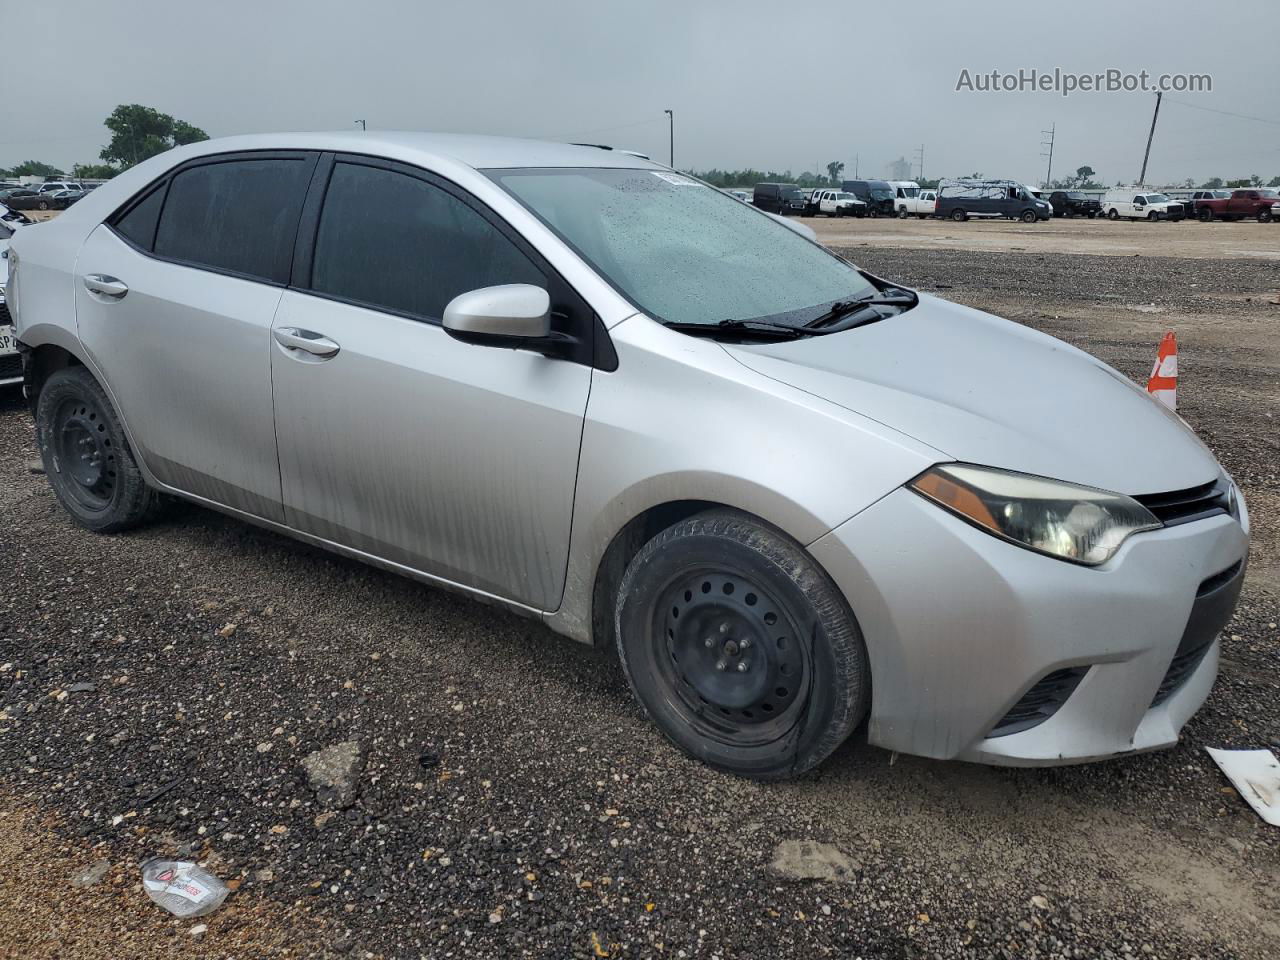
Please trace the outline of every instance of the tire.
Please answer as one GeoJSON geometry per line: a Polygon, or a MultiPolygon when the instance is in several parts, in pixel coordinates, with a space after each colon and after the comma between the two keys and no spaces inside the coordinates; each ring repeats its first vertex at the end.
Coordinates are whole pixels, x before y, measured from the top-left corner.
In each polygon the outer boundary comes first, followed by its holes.
{"type": "MultiPolygon", "coordinates": [[[[1062,216],[1068,219],[1071,219],[1075,217],[1075,213],[1071,207],[1067,207],[1061,215],[1062,216]]],[[[1059,215],[1055,211],[1055,216],[1059,215]]]]}
{"type": "Polygon", "coordinates": [[[45,211],[49,210],[50,206],[49,201],[45,200],[40,200],[37,205],[38,209],[45,211]]]}
{"type": "Polygon", "coordinates": [[[78,524],[96,533],[117,533],[141,524],[153,512],[159,497],[146,484],[130,448],[122,426],[104,390],[84,366],[75,366],[56,371],[45,383],[38,397],[36,411],[36,440],[49,483],[62,506],[78,524]]]}
{"type": "Polygon", "coordinates": [[[1273,218],[1273,214],[1271,208],[1262,208],[1257,215],[1257,219],[1259,223],[1265,223],[1270,222],[1273,218]]]}
{"type": "Polygon", "coordinates": [[[968,218],[966,211],[960,208],[957,208],[951,212],[951,219],[956,222],[965,222],[968,218]]]}
{"type": "Polygon", "coordinates": [[[1026,210],[1021,214],[1020,219],[1025,223],[1034,223],[1037,221],[1038,217],[1035,211],[1031,210],[1026,210]]]}
{"type": "Polygon", "coordinates": [[[918,219],[922,220],[927,219],[928,215],[923,213],[918,213],[917,215],[916,213],[917,219],[918,219]]]}
{"type": "Polygon", "coordinates": [[[875,207],[869,208],[869,210],[867,215],[872,218],[879,218],[880,214],[879,209],[875,207]]]}
{"type": "Polygon", "coordinates": [[[665,736],[688,755],[721,770],[760,781],[794,777],[818,765],[845,741],[869,709],[870,675],[865,645],[858,625],[838,589],[801,547],[775,529],[729,510],[713,510],[681,521],[656,536],[642,548],[626,569],[615,603],[615,627],[619,655],[634,696],[665,736]]]}
{"type": "Polygon", "coordinates": [[[1086,216],[1090,219],[1095,219],[1097,215],[1097,211],[1089,211],[1086,216]]]}
{"type": "Polygon", "coordinates": [[[898,211],[898,215],[900,219],[907,219],[909,215],[906,206],[901,206],[898,211]]]}
{"type": "Polygon", "coordinates": [[[1119,219],[1118,211],[1114,208],[1110,209],[1107,215],[1110,220],[1115,221],[1119,219]]]}
{"type": "Polygon", "coordinates": [[[1198,219],[1202,222],[1206,223],[1211,222],[1214,218],[1213,210],[1209,208],[1200,208],[1197,213],[1198,219]]]}

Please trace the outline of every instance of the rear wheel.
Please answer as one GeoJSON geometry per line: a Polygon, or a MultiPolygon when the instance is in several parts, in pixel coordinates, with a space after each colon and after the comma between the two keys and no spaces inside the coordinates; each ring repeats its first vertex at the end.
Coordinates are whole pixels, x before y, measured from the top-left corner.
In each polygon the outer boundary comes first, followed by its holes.
{"type": "Polygon", "coordinates": [[[39,210],[46,211],[50,209],[50,205],[48,200],[43,199],[38,202],[37,206],[39,210]]]}
{"type": "Polygon", "coordinates": [[[1199,220],[1202,222],[1210,222],[1215,218],[1212,210],[1208,208],[1200,208],[1197,215],[1199,220]]]}
{"type": "Polygon", "coordinates": [[[1118,211],[1114,208],[1112,208],[1107,215],[1109,219],[1114,221],[1119,219],[1118,211]]]}
{"type": "Polygon", "coordinates": [[[960,208],[954,209],[951,214],[951,218],[953,221],[960,222],[966,221],[968,217],[966,211],[960,208]]]}
{"type": "Polygon", "coordinates": [[[1263,223],[1270,222],[1273,218],[1272,208],[1262,208],[1257,215],[1258,222],[1263,223]]]}
{"type": "Polygon", "coordinates": [[[906,206],[901,206],[898,212],[899,218],[906,219],[909,215],[906,206]]]}
{"type": "Polygon", "coordinates": [[[870,682],[865,648],[859,629],[837,588],[798,545],[770,527],[729,511],[713,511],[679,522],[652,539],[629,564],[616,598],[615,621],[618,651],[634,696],[666,736],[689,755],[722,770],[764,781],[795,776],[819,764],[846,739],[868,709],[870,682]]]}
{"type": "Polygon", "coordinates": [[[872,218],[878,218],[880,214],[878,208],[874,207],[869,209],[868,215],[872,218]]]}
{"type": "Polygon", "coordinates": [[[36,415],[36,436],[45,472],[57,499],[77,523],[97,533],[114,533],[141,523],[153,509],[158,497],[147,486],[126,439],[123,428],[103,389],[85,367],[75,366],[56,371],[44,385],[38,397],[36,415]]]}

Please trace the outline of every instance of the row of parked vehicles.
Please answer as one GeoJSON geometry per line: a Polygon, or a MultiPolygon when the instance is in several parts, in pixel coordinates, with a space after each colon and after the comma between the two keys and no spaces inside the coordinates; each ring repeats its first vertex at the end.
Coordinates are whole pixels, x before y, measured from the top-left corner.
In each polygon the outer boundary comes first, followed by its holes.
{"type": "Polygon", "coordinates": [[[769,212],[782,215],[845,217],[940,217],[962,222],[972,218],[1007,218],[1032,223],[1056,217],[1076,217],[1163,221],[1178,221],[1195,217],[1201,221],[1254,219],[1264,223],[1280,217],[1280,192],[1267,188],[1196,191],[1189,200],[1174,199],[1162,193],[1130,187],[1108,190],[1101,199],[1076,191],[1037,191],[1013,180],[964,178],[941,180],[937,189],[922,188],[914,181],[847,180],[839,187],[807,189],[789,183],[760,183],[749,197],[745,191],[730,191],[737,197],[769,212]]]}
{"type": "Polygon", "coordinates": [[[59,180],[26,186],[14,183],[0,183],[0,203],[12,210],[63,210],[75,203],[95,188],[98,184],[82,184],[76,181],[59,180]]]}

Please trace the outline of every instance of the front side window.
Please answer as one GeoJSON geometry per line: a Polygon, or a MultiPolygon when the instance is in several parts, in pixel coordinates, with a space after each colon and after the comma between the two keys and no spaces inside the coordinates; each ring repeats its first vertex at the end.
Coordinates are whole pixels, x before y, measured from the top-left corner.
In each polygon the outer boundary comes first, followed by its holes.
{"type": "Polygon", "coordinates": [[[215,162],[180,170],[171,180],[156,234],[154,252],[159,256],[280,283],[287,283],[298,222],[314,162],[302,156],[295,158],[267,158],[215,162]]]}
{"type": "MultiPolygon", "coordinates": [[[[448,302],[461,293],[497,284],[524,283],[547,287],[546,277],[509,239],[470,206],[440,187],[407,174],[361,164],[340,162],[334,166],[317,232],[311,287],[317,293],[426,318],[440,319],[448,302]]],[[[735,207],[742,208],[741,203],[719,195],[735,207]]]]}
{"type": "Polygon", "coordinates": [[[718,191],[678,174],[646,169],[542,168],[489,170],[485,172],[561,236],[638,308],[659,321],[712,324],[728,319],[758,319],[826,307],[833,302],[874,295],[877,289],[854,267],[754,209],[731,201],[718,191]]]}

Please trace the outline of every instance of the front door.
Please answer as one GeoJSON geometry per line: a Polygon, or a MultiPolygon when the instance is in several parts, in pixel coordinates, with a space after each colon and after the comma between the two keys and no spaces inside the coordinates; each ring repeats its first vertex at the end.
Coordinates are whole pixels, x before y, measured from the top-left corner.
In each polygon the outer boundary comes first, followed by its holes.
{"type": "Polygon", "coordinates": [[[555,609],[563,589],[579,449],[592,369],[530,352],[464,344],[450,337],[438,322],[448,301],[461,292],[501,283],[533,283],[550,289],[554,310],[589,323],[576,296],[490,213],[460,191],[422,172],[378,161],[340,157],[333,166],[317,228],[310,276],[284,296],[274,323],[271,363],[286,522],[298,529],[391,562],[539,609],[555,609]]]}

